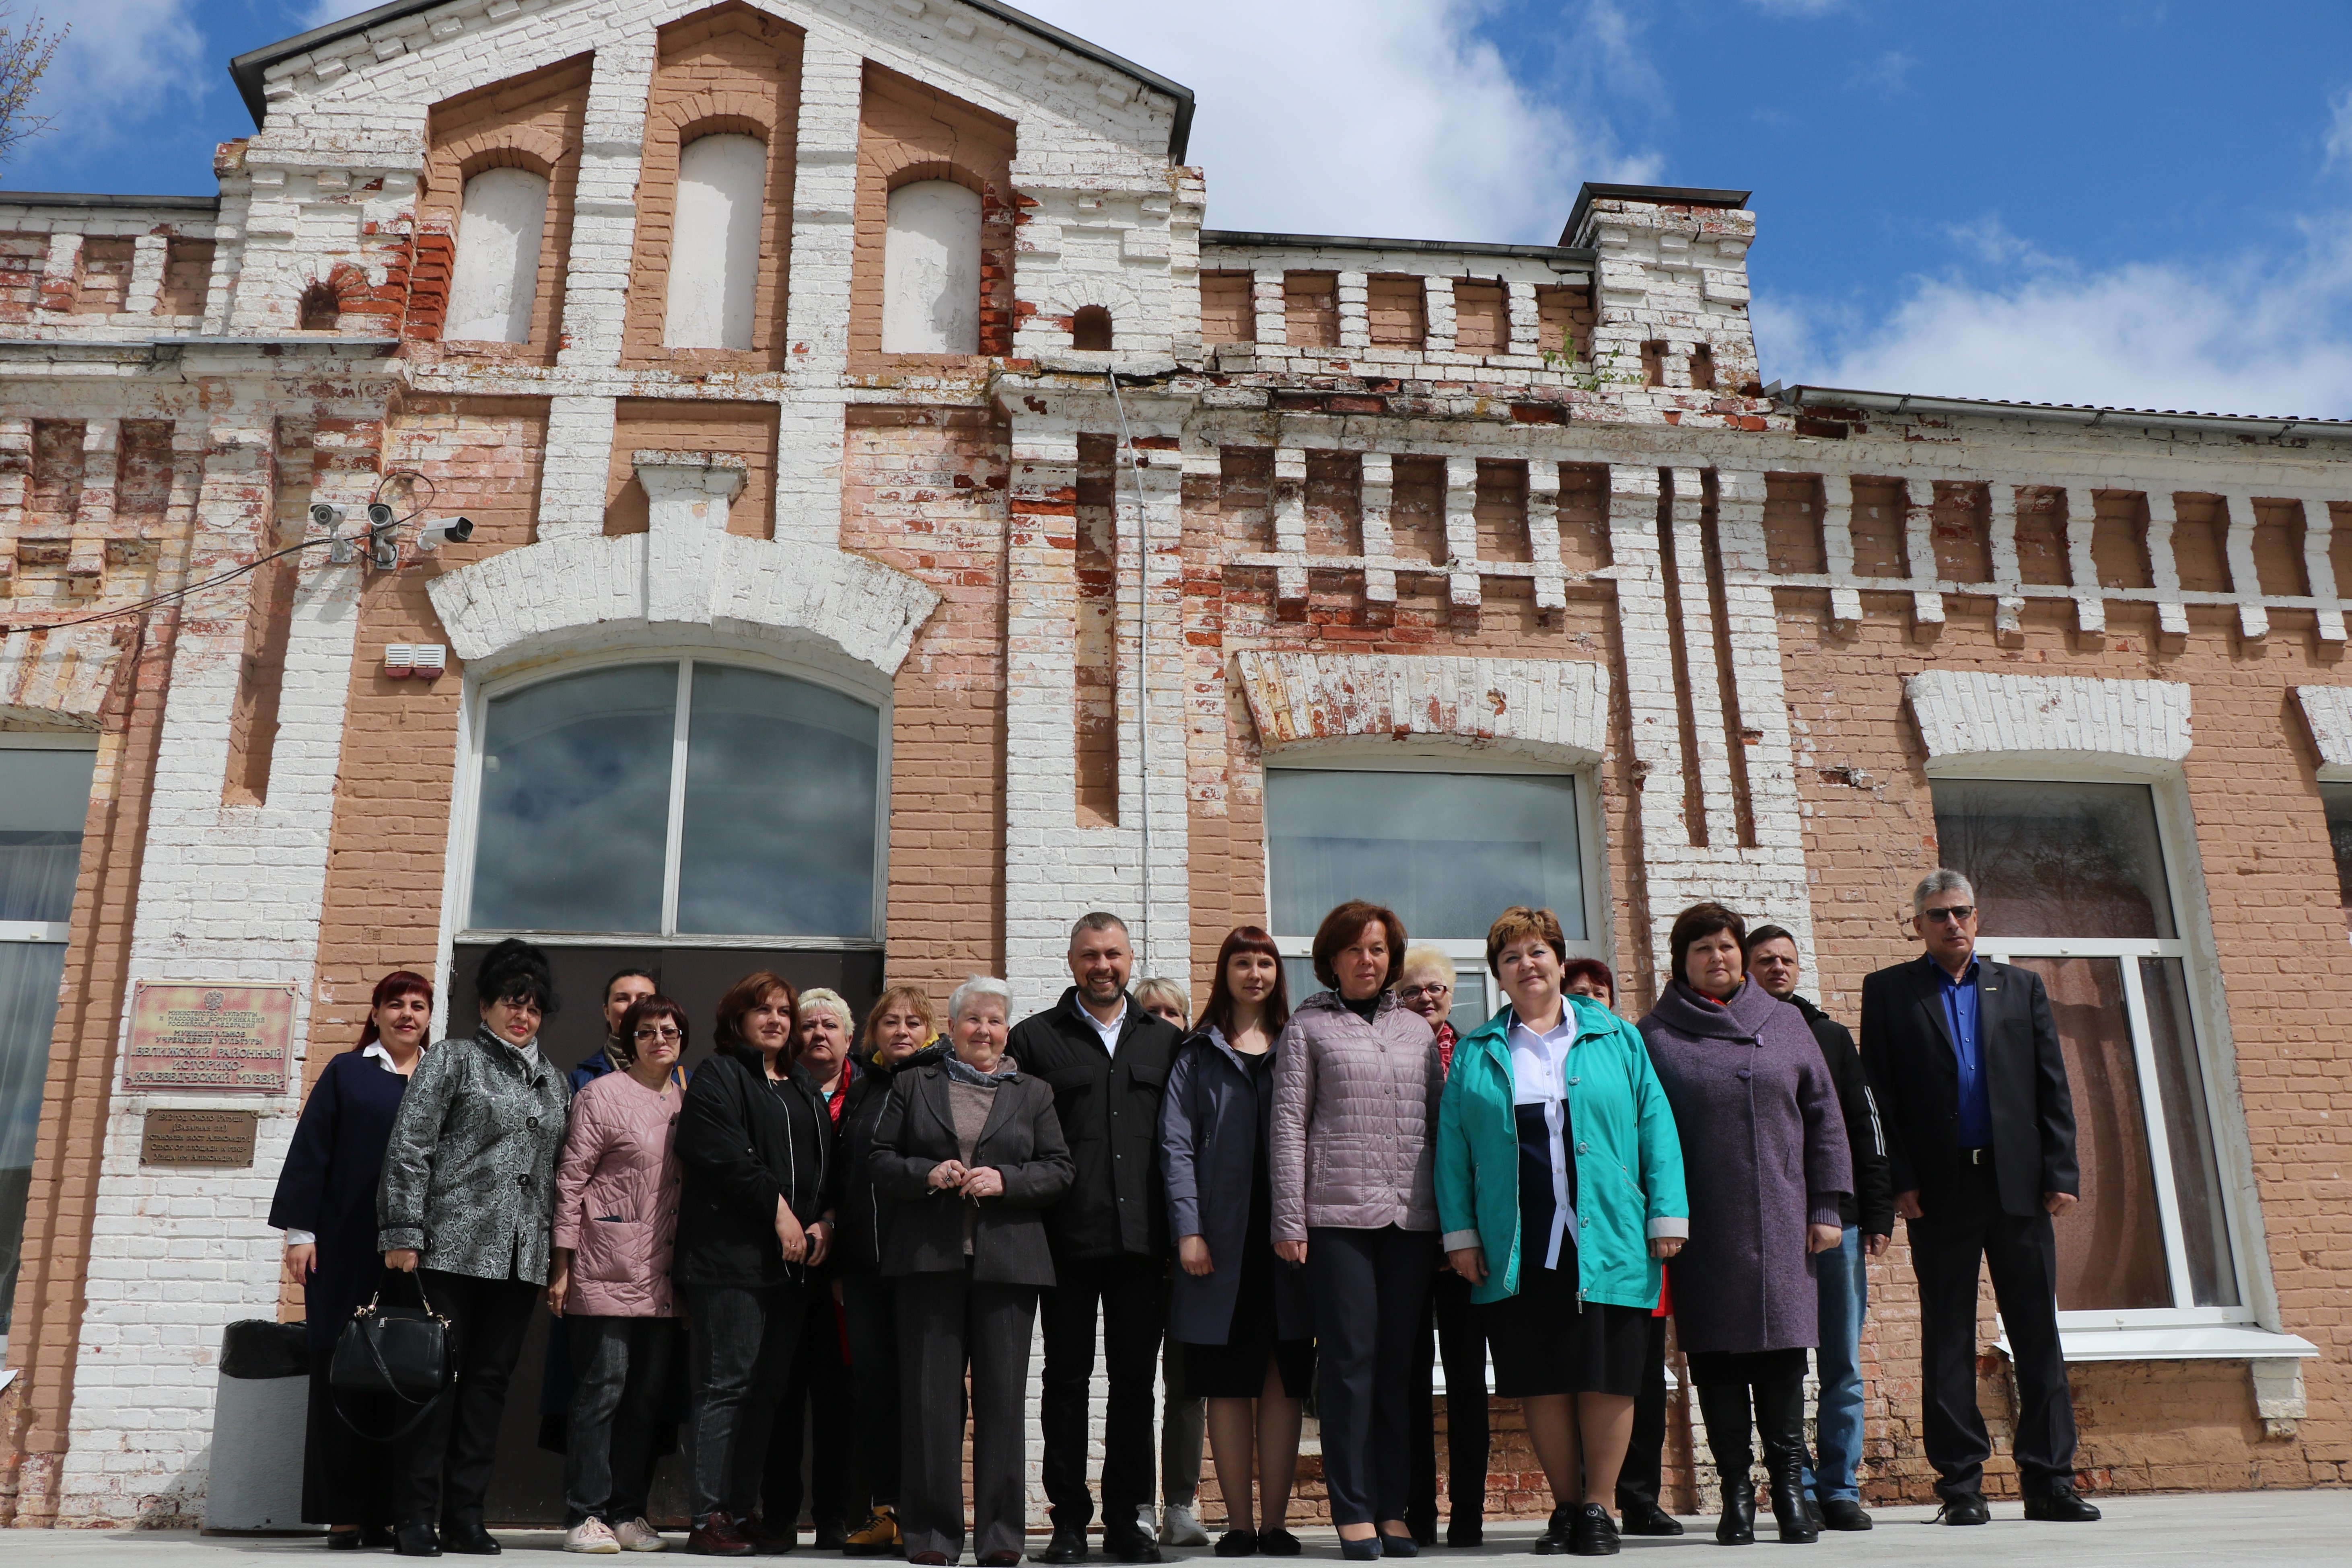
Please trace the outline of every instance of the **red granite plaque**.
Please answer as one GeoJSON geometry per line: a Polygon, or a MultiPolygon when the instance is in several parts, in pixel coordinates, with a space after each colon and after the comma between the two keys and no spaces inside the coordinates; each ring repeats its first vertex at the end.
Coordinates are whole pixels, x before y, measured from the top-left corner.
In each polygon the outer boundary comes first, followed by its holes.
{"type": "Polygon", "coordinates": [[[124,1089],[131,1092],[277,1094],[286,1092],[289,1077],[294,987],[287,985],[142,983],[135,988],[124,1089]]]}

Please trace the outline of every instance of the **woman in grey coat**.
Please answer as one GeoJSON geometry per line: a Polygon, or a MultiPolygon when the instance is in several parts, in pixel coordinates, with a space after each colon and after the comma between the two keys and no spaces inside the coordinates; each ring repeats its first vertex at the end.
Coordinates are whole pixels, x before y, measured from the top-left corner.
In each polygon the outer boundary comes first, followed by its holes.
{"type": "Polygon", "coordinates": [[[903,1458],[899,1502],[908,1562],[936,1566],[957,1561],[964,1542],[965,1386],[970,1381],[974,1545],[981,1568],[1013,1568],[1024,1547],[1024,1402],[1038,1291],[1055,1281],[1043,1213],[1067,1191],[1076,1175],[1050,1087],[1006,1056],[1011,994],[1003,980],[974,976],[953,992],[949,1006],[952,1056],[896,1073],[867,1159],[874,1192],[897,1205],[883,1245],[882,1274],[897,1283],[903,1458]]]}
{"type": "Polygon", "coordinates": [[[1318,1394],[1327,1490],[1344,1558],[1356,1561],[1418,1554],[1405,1515],[1410,1491],[1409,1374],[1437,1258],[1433,1136],[1443,1077],[1435,1035],[1425,1018],[1402,1006],[1393,991],[1409,936],[1392,910],[1353,900],[1327,915],[1311,946],[1317,977],[1332,988],[1304,1001],[1280,1037],[1271,1134],[1272,1229],[1277,1257],[1307,1267],[1322,1368],[1318,1394]]]}
{"type": "Polygon", "coordinates": [[[404,1555],[499,1552],[481,1518],[507,1389],[536,1300],[549,1278],[556,1162],[565,1132],[569,1082],[539,1050],[538,1029],[556,1003],[546,956],[531,945],[509,938],[484,955],[475,978],[480,1027],[469,1037],[453,1037],[428,1050],[417,1066],[394,1121],[378,1192],[379,1243],[388,1268],[414,1273],[428,1304],[452,1323],[455,1387],[406,1438],[407,1462],[397,1505],[396,1552],[404,1555]]]}
{"type": "Polygon", "coordinates": [[[1720,904],[1701,903],[1680,914],[1669,937],[1675,978],[1639,1026],[1680,1131],[1690,1208],[1690,1240],[1672,1267],[1677,1338],[1688,1355],[1724,1492],[1717,1541],[1740,1545],[1755,1540],[1750,1418],[1762,1437],[1774,1515],[1782,1542],[1810,1542],[1818,1536],[1802,1501],[1804,1352],[1819,1343],[1813,1255],[1841,1244],[1840,1204],[1853,1186],[1843,1120],[1830,1072],[1804,1017],[1745,977],[1742,956],[1745,921],[1720,904]]]}
{"type": "Polygon", "coordinates": [[[1160,1112],[1162,1168],[1180,1266],[1171,1291],[1171,1342],[1180,1349],[1185,1388],[1207,1398],[1210,1437],[1229,1528],[1215,1548],[1219,1556],[1298,1554],[1301,1543],[1286,1527],[1303,1417],[1313,1374],[1313,1309],[1302,1270],[1276,1260],[1273,1249],[1270,1143],[1277,1040],[1289,1016],[1277,946],[1258,926],[1241,926],[1224,938],[1200,1030],[1187,1036],[1172,1062],[1160,1112]]]}

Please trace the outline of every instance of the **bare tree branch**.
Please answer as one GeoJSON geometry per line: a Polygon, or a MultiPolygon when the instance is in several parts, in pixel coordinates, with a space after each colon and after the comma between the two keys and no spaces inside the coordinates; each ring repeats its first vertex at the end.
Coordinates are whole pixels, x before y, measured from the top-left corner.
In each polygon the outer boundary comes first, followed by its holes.
{"type": "Polygon", "coordinates": [[[0,164],[5,163],[24,142],[40,134],[49,125],[48,118],[30,112],[42,78],[60,42],[71,32],[70,26],[49,31],[38,13],[20,25],[13,23],[16,8],[0,4],[0,164]]]}

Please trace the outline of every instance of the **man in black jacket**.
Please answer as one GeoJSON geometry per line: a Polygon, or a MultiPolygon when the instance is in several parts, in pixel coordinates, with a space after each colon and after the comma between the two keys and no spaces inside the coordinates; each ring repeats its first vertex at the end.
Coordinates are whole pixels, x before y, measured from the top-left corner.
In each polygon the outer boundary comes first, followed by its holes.
{"type": "Polygon", "coordinates": [[[1799,1009],[1811,1029],[1836,1088],[1853,1160],[1855,1192],[1839,1197],[1843,1232],[1842,1246],[1815,1255],[1819,1307],[1817,1449],[1805,1475],[1808,1500],[1823,1527],[1844,1531],[1869,1530],[1873,1521],[1860,1504],[1857,1476],[1864,1438],[1864,1389],[1858,1353],[1867,1303],[1867,1258],[1882,1257],[1889,1245],[1895,1216],[1879,1114],[1849,1030],[1796,991],[1801,967],[1796,939],[1785,927],[1767,925],[1750,931],[1745,946],[1748,973],[1766,992],[1799,1009]]]}
{"type": "Polygon", "coordinates": [[[1011,1033],[1008,1052],[1023,1069],[1051,1085],[1076,1179],[1046,1219],[1056,1281],[1040,1301],[1045,1355],[1041,1393],[1045,1484],[1053,1522],[1053,1538],[1039,1562],[1066,1564],[1082,1560],[1095,1505],[1087,1483],[1089,1401],[1099,1305],[1108,1383],[1102,1492],[1106,1550],[1121,1563],[1157,1563],[1161,1555],[1137,1519],[1154,1496],[1154,1387],[1166,1313],[1167,1222],[1158,1160],[1160,1098],[1179,1035],[1174,1027],[1149,1013],[1126,993],[1133,958],[1125,923],[1113,914],[1084,915],[1073,931],[1068,962],[1076,983],[1054,1008],[1024,1019],[1011,1033]]]}
{"type": "Polygon", "coordinates": [[[2028,1520],[2096,1521],[2100,1511],[2077,1496],[2074,1482],[2075,1428],[2056,1318],[2053,1218],[2079,1201],[2074,1116],[2062,1048],[2043,984],[2032,971],[1976,957],[1976,895],[1964,875],[1939,868],[1914,889],[1914,927],[1926,946],[1922,957],[1870,974],[1863,988],[1861,1054],[1882,1107],[1896,1208],[1906,1221],[1921,1308],[1925,1448],[1937,1473],[1945,1524],[1985,1523],[1980,1472],[1990,1444],[1976,1399],[1977,1310],[1980,1263],[1990,1270],[2011,1352],[2020,1403],[2013,1445],[2028,1520]]]}

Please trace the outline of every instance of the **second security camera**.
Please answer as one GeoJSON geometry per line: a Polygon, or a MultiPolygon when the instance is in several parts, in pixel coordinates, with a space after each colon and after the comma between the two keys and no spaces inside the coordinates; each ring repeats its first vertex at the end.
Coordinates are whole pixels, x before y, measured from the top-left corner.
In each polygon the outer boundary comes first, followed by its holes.
{"type": "Polygon", "coordinates": [[[420,550],[432,551],[443,544],[461,544],[469,540],[476,525],[468,518],[461,516],[452,518],[425,520],[418,525],[417,544],[420,550]]]}

